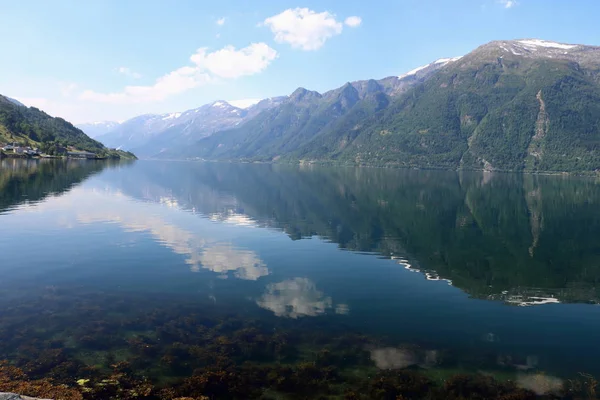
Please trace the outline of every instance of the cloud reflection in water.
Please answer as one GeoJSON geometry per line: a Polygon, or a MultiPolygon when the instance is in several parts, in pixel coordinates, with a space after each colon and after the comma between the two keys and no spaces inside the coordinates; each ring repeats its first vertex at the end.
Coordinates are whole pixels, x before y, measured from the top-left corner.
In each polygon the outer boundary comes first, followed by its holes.
{"type": "MultiPolygon", "coordinates": [[[[258,306],[271,311],[277,316],[291,318],[296,318],[308,316],[317,316],[323,314],[334,306],[331,297],[325,296],[323,292],[319,291],[311,280],[297,277],[295,278],[267,285],[265,292],[256,302],[258,306]]],[[[347,314],[349,310],[348,306],[344,304],[338,304],[336,307],[336,313],[341,314],[347,314]]]]}
{"type": "MultiPolygon", "coordinates": [[[[202,267],[218,273],[225,274],[233,270],[235,277],[246,280],[255,280],[270,273],[264,262],[253,251],[234,248],[231,244],[225,243],[220,243],[213,246],[205,248],[199,259],[202,267]]],[[[191,268],[197,271],[197,265],[191,268]]]]}

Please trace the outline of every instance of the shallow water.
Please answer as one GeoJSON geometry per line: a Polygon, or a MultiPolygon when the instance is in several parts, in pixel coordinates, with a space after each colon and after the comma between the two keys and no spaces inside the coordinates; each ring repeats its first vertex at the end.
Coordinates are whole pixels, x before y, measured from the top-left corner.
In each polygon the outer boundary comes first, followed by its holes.
{"type": "MultiPolygon", "coordinates": [[[[591,178],[480,173],[237,164],[140,161],[126,164],[79,161],[73,162],[1,160],[0,177],[0,357],[30,368],[34,359],[49,358],[33,374],[51,370],[66,361],[79,363],[69,374],[76,375],[85,364],[101,369],[125,359],[158,383],[185,376],[204,363],[176,357],[175,343],[198,344],[223,336],[235,342],[243,329],[252,329],[250,336],[266,335],[261,347],[270,347],[283,334],[286,344],[266,355],[254,348],[227,356],[236,361],[295,362],[313,360],[323,348],[342,355],[330,364],[369,371],[410,367],[436,371],[476,371],[516,377],[540,372],[565,379],[581,372],[600,375],[598,336],[600,332],[600,183],[591,178]],[[47,351],[60,348],[60,357],[47,351]]],[[[209,356],[205,363],[219,363],[209,356]]]]}

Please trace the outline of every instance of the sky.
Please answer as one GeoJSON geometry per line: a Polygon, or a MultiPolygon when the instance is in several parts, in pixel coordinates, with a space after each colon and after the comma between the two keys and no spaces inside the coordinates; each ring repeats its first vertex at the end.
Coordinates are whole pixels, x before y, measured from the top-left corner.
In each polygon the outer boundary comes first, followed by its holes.
{"type": "Polygon", "coordinates": [[[289,94],[299,87],[325,92],[351,81],[398,75],[440,58],[461,56],[492,40],[535,38],[567,43],[600,45],[600,31],[597,17],[600,13],[600,0],[274,0],[171,0],[0,0],[0,30],[2,57],[0,64],[0,93],[75,123],[99,121],[122,121],[141,114],[185,111],[219,99],[242,105],[256,99],[289,94]]]}

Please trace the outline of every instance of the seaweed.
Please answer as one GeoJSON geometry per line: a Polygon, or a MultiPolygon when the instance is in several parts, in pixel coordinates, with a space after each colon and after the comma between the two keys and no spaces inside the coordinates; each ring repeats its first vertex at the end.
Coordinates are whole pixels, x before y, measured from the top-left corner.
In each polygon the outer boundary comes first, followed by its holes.
{"type": "MultiPolygon", "coordinates": [[[[351,331],[340,325],[328,326],[326,321],[300,321],[281,319],[259,320],[174,298],[157,298],[153,300],[133,294],[95,292],[51,287],[36,297],[7,302],[0,319],[0,357],[6,359],[0,366],[0,390],[55,399],[139,399],[143,400],[184,399],[265,399],[274,398],[297,399],[482,399],[525,400],[539,398],[591,399],[596,397],[597,381],[587,374],[566,382],[549,376],[528,374],[521,380],[498,380],[483,374],[448,374],[442,379],[433,371],[441,367],[459,372],[459,363],[451,353],[426,348],[413,344],[393,344],[382,338],[351,331]]],[[[472,359],[479,365],[490,357],[473,355],[472,359]]]]}

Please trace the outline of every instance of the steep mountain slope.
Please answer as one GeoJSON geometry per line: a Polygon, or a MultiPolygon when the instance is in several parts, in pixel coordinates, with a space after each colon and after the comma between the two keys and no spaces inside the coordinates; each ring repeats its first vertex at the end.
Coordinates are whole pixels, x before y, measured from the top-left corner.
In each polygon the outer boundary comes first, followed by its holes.
{"type": "Polygon", "coordinates": [[[120,158],[135,158],[134,154],[115,151],[107,148],[99,142],[92,139],[79,129],[63,119],[52,117],[37,108],[17,104],[9,98],[0,95],[0,143],[15,143],[39,147],[44,151],[51,153],[59,146],[70,146],[80,150],[92,152],[101,157],[120,158]]]}
{"type": "Polygon", "coordinates": [[[160,131],[144,145],[136,148],[137,152],[150,157],[155,156],[178,157],[179,153],[199,140],[216,132],[243,124],[265,109],[276,106],[280,102],[279,98],[264,100],[246,109],[233,106],[225,101],[217,101],[183,113],[177,119],[176,124],[160,131]]]}
{"type": "MultiPolygon", "coordinates": [[[[459,167],[512,170],[544,170],[549,171],[594,170],[600,167],[600,158],[597,153],[600,142],[600,86],[598,82],[600,67],[600,48],[585,46],[567,45],[536,40],[491,42],[441,70],[425,82],[399,98],[385,110],[371,117],[359,131],[354,140],[338,158],[347,161],[410,166],[459,167]]],[[[304,151],[305,158],[318,157],[319,146],[309,144],[304,151]]]]}
{"type": "Polygon", "coordinates": [[[157,115],[152,114],[139,116],[126,121],[103,135],[96,137],[108,146],[132,150],[142,157],[152,157],[163,154],[168,157],[176,157],[188,146],[213,133],[240,125],[254,117],[259,113],[280,104],[284,97],[276,97],[263,100],[246,108],[236,107],[223,100],[216,101],[188,111],[157,115]]]}
{"type": "Polygon", "coordinates": [[[96,138],[96,137],[104,135],[114,130],[119,126],[119,122],[111,121],[101,121],[97,122],[78,124],[74,126],[80,129],[85,133],[92,138],[96,138]]]}
{"type": "Polygon", "coordinates": [[[386,106],[391,99],[404,93],[412,87],[424,81],[433,73],[444,66],[457,60],[458,58],[438,61],[417,69],[399,77],[394,76],[382,79],[351,82],[339,88],[322,94],[302,88],[296,90],[278,106],[260,114],[241,127],[218,133],[198,142],[196,146],[188,148],[184,154],[191,157],[264,160],[269,161],[288,156],[309,142],[336,128],[343,121],[353,121],[358,120],[386,106]]]}
{"type": "Polygon", "coordinates": [[[132,149],[143,145],[156,134],[164,129],[168,128],[172,122],[171,120],[177,117],[177,113],[160,115],[149,114],[138,116],[128,120],[122,123],[114,129],[108,132],[103,135],[97,136],[97,139],[109,147],[132,149]]]}
{"type": "Polygon", "coordinates": [[[66,145],[74,146],[80,149],[96,152],[102,151],[105,149],[102,144],[90,138],[81,131],[68,122],[60,118],[53,118],[37,108],[18,105],[10,99],[0,95],[0,142],[9,143],[15,142],[24,144],[28,143],[35,144],[45,143],[53,141],[59,141],[66,145]]]}
{"type": "Polygon", "coordinates": [[[280,159],[359,164],[425,167],[544,171],[576,171],[600,169],[600,47],[563,44],[534,39],[490,42],[461,58],[441,60],[394,79],[405,85],[385,85],[385,80],[350,84],[358,91],[358,101],[350,101],[350,93],[346,91],[344,101],[337,97],[342,89],[320,96],[313,94],[314,104],[308,105],[293,95],[281,106],[261,115],[241,128],[218,133],[201,141],[190,151],[189,155],[210,159],[241,159],[271,161],[280,159]],[[307,126],[304,133],[297,125],[307,126]]]}

